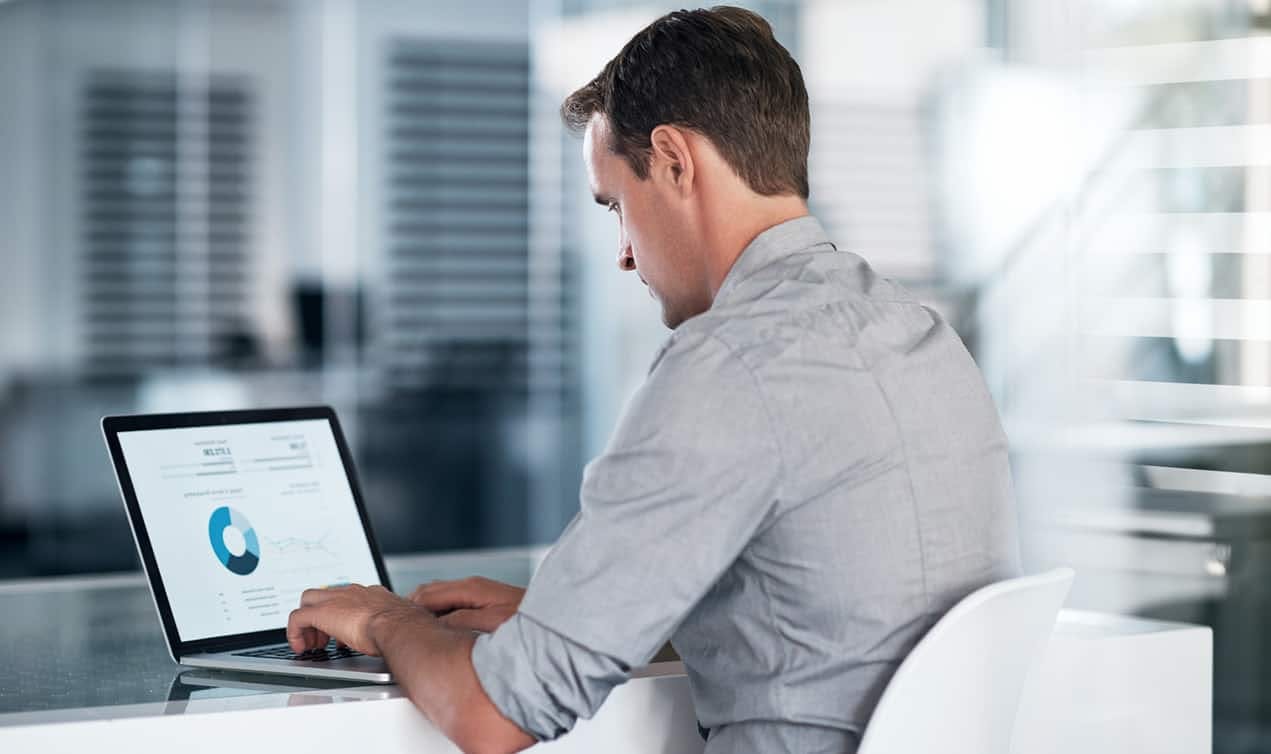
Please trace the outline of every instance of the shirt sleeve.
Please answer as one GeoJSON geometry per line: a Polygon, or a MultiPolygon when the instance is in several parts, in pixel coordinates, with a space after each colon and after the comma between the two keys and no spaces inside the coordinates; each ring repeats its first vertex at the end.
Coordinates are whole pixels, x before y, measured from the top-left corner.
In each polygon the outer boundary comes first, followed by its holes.
{"type": "Polygon", "coordinates": [[[773,428],[754,377],[740,360],[716,338],[675,334],[624,413],[606,451],[585,468],[579,513],[535,574],[516,617],[476,644],[473,657],[482,685],[502,712],[532,735],[548,739],[571,727],[577,717],[590,717],[614,686],[626,679],[631,667],[646,663],[776,511],[783,466],[773,428]]]}
{"type": "Polygon", "coordinates": [[[613,658],[577,644],[546,628],[521,613],[516,613],[493,633],[478,637],[472,651],[472,662],[479,681],[487,695],[504,716],[540,741],[554,739],[571,729],[579,716],[590,717],[605,699],[612,688],[626,679],[629,669],[613,658]]]}

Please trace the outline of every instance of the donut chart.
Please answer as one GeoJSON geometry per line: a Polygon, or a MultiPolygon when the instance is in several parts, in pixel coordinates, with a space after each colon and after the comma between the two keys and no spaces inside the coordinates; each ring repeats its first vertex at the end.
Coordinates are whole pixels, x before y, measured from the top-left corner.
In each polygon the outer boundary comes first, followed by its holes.
{"type": "Polygon", "coordinates": [[[213,552],[219,561],[231,572],[240,575],[248,575],[256,569],[260,558],[260,549],[258,537],[247,518],[241,512],[223,505],[212,512],[208,525],[209,539],[213,552]],[[231,551],[231,545],[227,543],[227,535],[231,543],[235,543],[237,552],[231,551]]]}

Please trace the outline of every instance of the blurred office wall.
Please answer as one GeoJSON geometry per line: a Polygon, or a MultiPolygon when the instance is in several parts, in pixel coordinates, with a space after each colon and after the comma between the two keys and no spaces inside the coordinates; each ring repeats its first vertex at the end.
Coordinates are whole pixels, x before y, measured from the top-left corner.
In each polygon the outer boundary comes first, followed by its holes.
{"type": "Polygon", "coordinates": [[[550,540],[568,519],[568,504],[535,505],[575,495],[579,467],[575,334],[564,312],[565,281],[543,279],[529,256],[529,6],[515,2],[213,2],[25,0],[0,5],[0,99],[5,103],[0,135],[4,325],[0,353],[0,530],[4,531],[3,572],[13,575],[130,568],[135,560],[95,423],[102,413],[330,403],[340,411],[358,457],[372,515],[387,550],[394,551],[516,544],[550,540]]]}

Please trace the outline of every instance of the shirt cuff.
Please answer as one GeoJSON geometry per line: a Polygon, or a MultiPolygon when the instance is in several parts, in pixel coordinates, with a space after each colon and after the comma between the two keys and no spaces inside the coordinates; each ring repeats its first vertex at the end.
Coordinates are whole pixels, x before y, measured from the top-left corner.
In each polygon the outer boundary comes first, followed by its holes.
{"type": "Polygon", "coordinates": [[[590,718],[614,687],[628,679],[629,668],[613,658],[574,642],[518,612],[491,634],[479,636],[472,649],[471,660],[478,679],[487,695],[504,716],[539,741],[554,739],[571,729],[578,718],[590,718]]]}

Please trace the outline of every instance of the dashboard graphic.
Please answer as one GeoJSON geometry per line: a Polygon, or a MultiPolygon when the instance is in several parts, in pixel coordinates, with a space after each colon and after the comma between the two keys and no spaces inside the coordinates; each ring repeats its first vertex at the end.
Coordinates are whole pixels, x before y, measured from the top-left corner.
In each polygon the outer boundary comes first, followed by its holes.
{"type": "Polygon", "coordinates": [[[208,524],[209,536],[213,552],[218,560],[231,572],[240,575],[247,575],[255,570],[260,560],[260,546],[256,533],[244,515],[228,506],[222,506],[213,511],[208,524]]]}
{"type": "Polygon", "coordinates": [[[332,429],[327,420],[300,420],[120,432],[118,436],[180,638],[186,641],[282,628],[305,589],[343,583],[379,584],[379,576],[332,429]]]}

